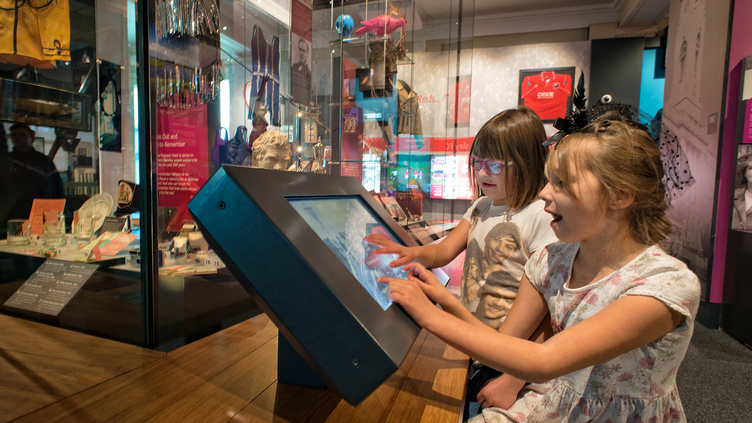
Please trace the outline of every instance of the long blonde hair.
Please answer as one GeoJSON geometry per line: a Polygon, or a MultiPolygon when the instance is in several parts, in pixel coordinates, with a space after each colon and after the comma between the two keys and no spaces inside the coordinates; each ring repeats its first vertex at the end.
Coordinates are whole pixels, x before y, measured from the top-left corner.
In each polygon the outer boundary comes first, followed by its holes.
{"type": "Polygon", "coordinates": [[[671,230],[671,224],[665,213],[668,207],[665,195],[665,189],[662,179],[664,173],[659,149],[651,136],[645,131],[618,121],[605,120],[590,124],[578,132],[562,139],[548,157],[546,165],[546,173],[553,171],[562,181],[569,194],[578,200],[570,188],[574,173],[586,169],[593,173],[605,189],[607,197],[615,201],[634,193],[634,199],[630,205],[623,210],[620,224],[624,224],[629,234],[637,241],[650,246],[667,238],[671,230]]]}

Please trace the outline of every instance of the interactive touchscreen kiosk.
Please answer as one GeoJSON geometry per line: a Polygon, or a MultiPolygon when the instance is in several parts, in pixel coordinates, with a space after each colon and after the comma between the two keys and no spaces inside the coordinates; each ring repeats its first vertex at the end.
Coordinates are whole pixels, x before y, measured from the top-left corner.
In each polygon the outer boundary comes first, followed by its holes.
{"type": "Polygon", "coordinates": [[[386,286],[375,281],[381,275],[404,277],[403,271],[387,266],[393,257],[372,254],[376,246],[362,241],[367,234],[379,233],[405,245],[416,245],[408,235],[355,179],[346,177],[224,166],[204,186],[189,203],[189,209],[202,229],[207,240],[234,275],[280,330],[279,381],[313,386],[321,382],[353,405],[358,404],[400,367],[420,329],[402,309],[387,299],[386,286]]]}

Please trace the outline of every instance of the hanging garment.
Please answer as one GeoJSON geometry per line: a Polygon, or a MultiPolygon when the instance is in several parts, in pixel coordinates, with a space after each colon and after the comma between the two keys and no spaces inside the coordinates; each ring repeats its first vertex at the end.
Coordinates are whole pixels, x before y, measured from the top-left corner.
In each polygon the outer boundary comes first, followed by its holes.
{"type": "MultiPolygon", "coordinates": [[[[252,74],[250,98],[248,104],[254,104],[259,91],[264,75],[268,74],[272,76],[272,80],[268,81],[266,87],[262,100],[262,104],[266,105],[270,115],[271,126],[280,126],[280,107],[279,103],[280,95],[279,87],[280,75],[280,41],[278,37],[272,36],[271,43],[267,43],[262,31],[259,27],[254,25],[251,43],[252,57],[252,74]]],[[[249,108],[249,114],[248,119],[253,119],[252,112],[252,108],[249,108]]]]}
{"type": "Polygon", "coordinates": [[[12,63],[24,66],[28,65],[38,68],[48,69],[55,68],[55,60],[70,61],[70,21],[68,0],[0,0],[0,62],[12,63]]]}
{"type": "Polygon", "coordinates": [[[225,155],[221,158],[223,159],[222,164],[241,165],[250,165],[250,158],[247,140],[247,128],[243,126],[238,126],[234,137],[227,142],[224,149],[225,155]]]}
{"type": "Polygon", "coordinates": [[[422,135],[422,127],[419,106],[418,95],[404,81],[398,80],[396,85],[398,89],[398,94],[399,98],[398,103],[398,134],[422,135]]]}
{"type": "Polygon", "coordinates": [[[696,181],[692,175],[687,158],[680,144],[677,136],[667,127],[663,124],[663,130],[660,147],[662,161],[664,169],[664,182],[668,202],[683,195],[696,181]]]}

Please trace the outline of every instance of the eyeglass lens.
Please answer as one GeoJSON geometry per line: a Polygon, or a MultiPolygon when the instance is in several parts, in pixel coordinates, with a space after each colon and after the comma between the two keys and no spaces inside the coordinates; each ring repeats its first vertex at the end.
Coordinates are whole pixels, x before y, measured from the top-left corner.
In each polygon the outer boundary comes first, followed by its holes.
{"type": "Polygon", "coordinates": [[[473,167],[474,171],[480,171],[485,164],[485,166],[487,171],[493,175],[497,175],[501,173],[503,166],[500,162],[492,160],[485,160],[474,158],[473,167]]]}

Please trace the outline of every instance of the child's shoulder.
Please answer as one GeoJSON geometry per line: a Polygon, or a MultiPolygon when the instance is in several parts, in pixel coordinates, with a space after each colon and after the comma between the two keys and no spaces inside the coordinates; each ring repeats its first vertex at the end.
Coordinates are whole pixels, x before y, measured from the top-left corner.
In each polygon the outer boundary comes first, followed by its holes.
{"type": "Polygon", "coordinates": [[[639,256],[637,258],[633,264],[637,269],[641,268],[645,271],[652,273],[675,272],[694,274],[684,262],[670,255],[657,245],[649,247],[639,256]]]}
{"type": "Polygon", "coordinates": [[[692,316],[696,313],[699,302],[701,287],[699,279],[687,266],[684,262],[668,254],[656,245],[649,248],[630,265],[623,273],[626,283],[624,287],[626,295],[646,295],[655,297],[680,312],[688,316],[692,316]]]}
{"type": "Polygon", "coordinates": [[[695,273],[691,271],[685,263],[667,253],[658,246],[655,245],[650,247],[629,266],[628,272],[641,277],[679,282],[683,285],[699,288],[699,280],[695,273]]]}

